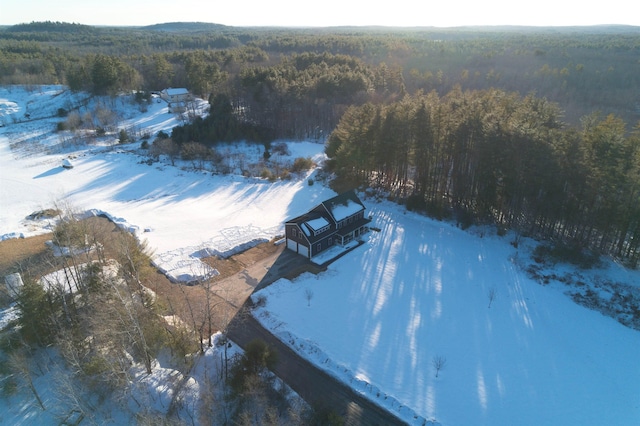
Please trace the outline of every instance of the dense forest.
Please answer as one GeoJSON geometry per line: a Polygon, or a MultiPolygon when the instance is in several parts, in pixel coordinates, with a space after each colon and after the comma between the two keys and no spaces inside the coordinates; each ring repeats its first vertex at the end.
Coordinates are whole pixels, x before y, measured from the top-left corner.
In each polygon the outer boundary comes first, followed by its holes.
{"type": "Polygon", "coordinates": [[[378,187],[407,202],[409,207],[439,216],[455,215],[461,223],[489,222],[578,248],[588,248],[622,258],[635,266],[640,256],[640,146],[637,123],[640,117],[640,28],[620,26],[572,28],[489,27],[485,28],[326,28],[304,29],[274,28],[241,28],[201,23],[175,23],[136,28],[111,28],[43,21],[0,29],[0,84],[64,84],[73,89],[106,95],[130,91],[148,92],[181,86],[211,102],[211,115],[175,129],[172,138],[179,145],[196,142],[208,145],[220,140],[248,139],[264,142],[283,138],[328,140],[329,167],[344,181],[378,187]]]}
{"type": "Polygon", "coordinates": [[[513,229],[523,234],[553,241],[570,250],[590,249],[629,260],[635,267],[640,255],[640,135],[637,128],[629,135],[622,119],[594,114],[584,118],[581,129],[563,128],[558,106],[531,95],[524,97],[500,90],[466,91],[455,89],[442,98],[435,93],[419,94],[385,105],[367,104],[349,109],[329,139],[326,151],[331,160],[329,166],[340,178],[381,189],[406,202],[408,208],[442,218],[452,216],[464,227],[477,223],[494,223],[505,229],[513,229]]]}
{"type": "Polygon", "coordinates": [[[616,114],[628,123],[635,123],[640,117],[640,76],[637,72],[640,55],[640,28],[621,26],[566,28],[491,27],[442,29],[340,28],[293,29],[285,28],[242,28],[200,23],[161,24],[148,27],[99,27],[53,22],[39,22],[0,28],[0,84],[66,84],[73,88],[108,93],[130,90],[161,90],[167,87],[185,87],[206,98],[211,93],[226,93],[251,119],[271,121],[279,136],[305,138],[313,121],[326,132],[331,131],[348,105],[393,100],[420,90],[444,95],[458,85],[464,90],[504,89],[525,95],[532,93],[561,105],[564,122],[577,126],[581,117],[597,111],[616,114]]]}

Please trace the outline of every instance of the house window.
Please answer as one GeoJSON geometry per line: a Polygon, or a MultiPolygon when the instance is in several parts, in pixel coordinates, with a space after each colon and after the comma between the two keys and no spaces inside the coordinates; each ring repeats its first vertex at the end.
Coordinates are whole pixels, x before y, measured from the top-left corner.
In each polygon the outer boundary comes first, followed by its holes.
{"type": "Polygon", "coordinates": [[[321,243],[319,243],[317,244],[317,248],[316,252],[320,252],[322,250],[321,245],[321,243]]]}
{"type": "Polygon", "coordinates": [[[314,231],[314,235],[318,235],[329,230],[330,226],[328,225],[321,228],[315,232],[314,231]]]}
{"type": "Polygon", "coordinates": [[[328,246],[331,246],[333,243],[333,239],[331,238],[329,238],[328,242],[328,246]]]}
{"type": "Polygon", "coordinates": [[[297,235],[296,229],[294,228],[292,228],[291,233],[293,237],[296,237],[297,235]]]}

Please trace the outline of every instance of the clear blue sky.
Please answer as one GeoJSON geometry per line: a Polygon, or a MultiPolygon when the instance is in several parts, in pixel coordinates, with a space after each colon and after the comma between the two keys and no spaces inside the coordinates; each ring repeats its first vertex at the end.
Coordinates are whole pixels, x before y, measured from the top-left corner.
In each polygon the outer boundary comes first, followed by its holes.
{"type": "Polygon", "coordinates": [[[306,2],[299,0],[221,0],[0,0],[0,26],[37,21],[54,21],[71,22],[92,25],[114,25],[131,26],[170,22],[207,22],[238,26],[326,26],[349,25],[422,26],[496,25],[530,25],[543,26],[617,24],[640,25],[640,15],[634,9],[633,0],[611,0],[604,2],[589,2],[546,0],[525,3],[503,0],[431,0],[390,0],[383,3],[372,0],[322,0],[314,2],[306,2]]]}

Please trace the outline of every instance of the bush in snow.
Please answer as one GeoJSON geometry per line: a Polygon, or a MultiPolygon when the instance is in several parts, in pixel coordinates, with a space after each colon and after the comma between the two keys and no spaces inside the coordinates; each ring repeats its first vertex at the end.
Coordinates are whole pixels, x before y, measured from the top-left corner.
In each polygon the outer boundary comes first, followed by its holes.
{"type": "Polygon", "coordinates": [[[294,160],[294,162],[291,171],[295,173],[308,170],[312,168],[315,165],[310,157],[302,158],[304,157],[299,157],[294,160]]]}

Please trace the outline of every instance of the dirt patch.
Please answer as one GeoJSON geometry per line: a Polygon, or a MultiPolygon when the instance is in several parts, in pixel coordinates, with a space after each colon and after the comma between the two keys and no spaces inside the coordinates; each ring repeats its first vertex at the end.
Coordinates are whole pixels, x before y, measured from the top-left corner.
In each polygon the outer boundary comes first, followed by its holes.
{"type": "Polygon", "coordinates": [[[33,267],[38,263],[39,258],[43,257],[47,253],[48,249],[45,244],[46,241],[51,240],[52,235],[51,233],[28,238],[11,239],[0,242],[0,276],[4,277],[6,275],[33,267]]]}
{"type": "Polygon", "coordinates": [[[274,244],[273,241],[263,243],[242,252],[226,258],[221,258],[216,256],[203,259],[201,260],[221,273],[213,279],[219,281],[239,273],[255,263],[276,254],[280,248],[274,244]]]}
{"type": "Polygon", "coordinates": [[[42,235],[28,238],[12,239],[0,242],[0,303],[4,305],[10,302],[11,299],[5,285],[5,276],[17,272],[21,274],[23,280],[32,279],[36,279],[56,269],[53,265],[54,259],[50,249],[44,243],[52,238],[52,233],[42,235]]]}

